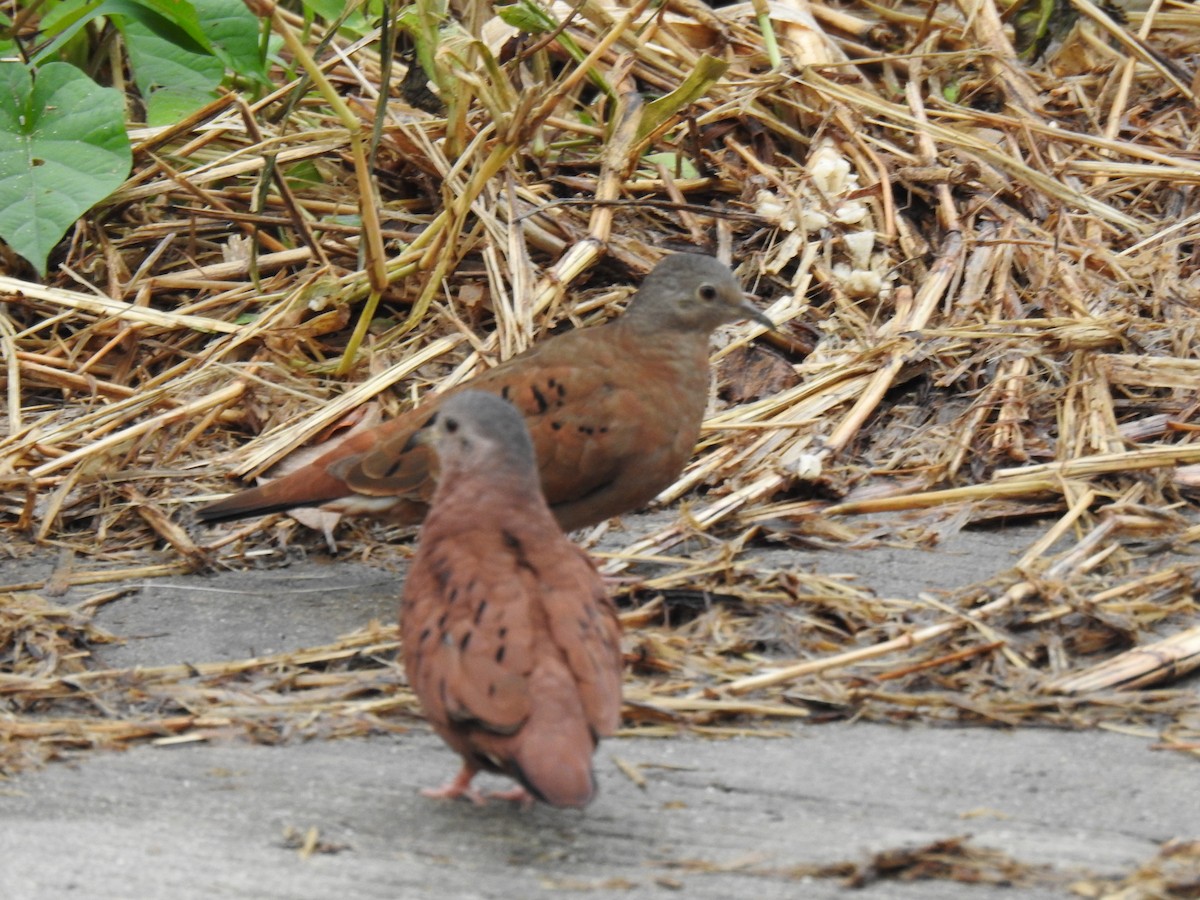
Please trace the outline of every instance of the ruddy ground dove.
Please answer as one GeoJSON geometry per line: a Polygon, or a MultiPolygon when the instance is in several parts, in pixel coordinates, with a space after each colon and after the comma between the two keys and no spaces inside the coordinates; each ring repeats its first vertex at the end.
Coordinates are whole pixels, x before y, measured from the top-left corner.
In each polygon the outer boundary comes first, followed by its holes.
{"type": "MultiPolygon", "coordinates": [[[[511,402],[523,416],[531,434],[544,493],[559,524],[569,532],[643,506],[676,479],[694,450],[706,405],[709,385],[708,339],[719,325],[748,318],[773,328],[769,319],[746,299],[735,276],[723,263],[707,255],[679,253],[666,257],[648,275],[622,315],[604,325],[558,334],[468,381],[463,387],[499,395],[511,402]]],[[[199,519],[214,522],[310,505],[345,514],[376,514],[401,523],[419,523],[434,489],[430,448],[410,445],[409,439],[454,391],[449,391],[396,418],[354,434],[308,464],[282,477],[200,508],[199,519]]]]}
{"type": "Polygon", "coordinates": [[[622,659],[616,610],[588,556],[565,537],[541,494],[533,446],[520,415],[508,402],[490,394],[468,390],[444,401],[428,429],[439,459],[440,477],[405,586],[399,618],[407,678],[435,731],[464,758],[460,773],[443,787],[422,792],[429,796],[482,798],[470,785],[480,769],[514,777],[521,787],[495,796],[528,802],[535,798],[556,806],[583,807],[596,794],[591,760],[599,737],[612,734],[620,720],[622,659]]]}

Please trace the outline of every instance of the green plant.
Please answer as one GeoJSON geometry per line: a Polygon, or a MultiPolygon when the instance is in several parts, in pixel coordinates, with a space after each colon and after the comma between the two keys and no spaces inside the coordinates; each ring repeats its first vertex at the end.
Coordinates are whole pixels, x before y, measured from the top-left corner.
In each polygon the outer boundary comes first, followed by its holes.
{"type": "Polygon", "coordinates": [[[98,86],[80,70],[68,63],[48,63],[35,74],[21,62],[0,63],[0,237],[44,275],[49,252],[75,220],[123,183],[133,161],[125,128],[121,92],[98,86]]]}
{"type": "Polygon", "coordinates": [[[83,69],[104,69],[99,63],[117,59],[116,66],[127,63],[145,107],[145,122],[150,125],[173,124],[213,100],[222,81],[228,77],[259,85],[267,84],[261,22],[238,0],[65,0],[30,6],[13,20],[0,22],[0,52],[11,58],[0,65],[0,237],[44,275],[49,253],[79,216],[110,194],[125,180],[132,163],[124,95],[119,90],[98,84],[83,69]],[[119,37],[124,56],[105,56],[112,40],[119,37]]]}

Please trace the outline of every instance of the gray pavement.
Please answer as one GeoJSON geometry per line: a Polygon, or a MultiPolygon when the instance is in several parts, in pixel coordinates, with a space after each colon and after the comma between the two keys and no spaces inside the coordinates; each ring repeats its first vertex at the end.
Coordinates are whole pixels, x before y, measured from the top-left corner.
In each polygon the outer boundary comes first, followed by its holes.
{"type": "Polygon", "coordinates": [[[616,739],[603,744],[597,758],[601,795],[584,813],[538,807],[526,812],[500,802],[478,809],[465,802],[431,801],[416,794],[417,787],[439,783],[457,767],[454,755],[420,725],[400,736],[276,746],[192,745],[97,755],[23,776],[0,788],[0,896],[13,900],[66,897],[113,898],[515,898],[541,895],[548,888],[585,891],[588,896],[685,897],[845,897],[838,879],[792,878],[788,868],[846,860],[864,862],[874,852],[970,834],[974,846],[999,849],[1024,864],[1050,864],[1061,882],[1007,889],[948,881],[879,881],[865,891],[871,897],[924,898],[1062,897],[1074,873],[1117,874],[1153,857],[1163,840],[1200,834],[1196,763],[1177,754],[1149,752],[1144,741],[1114,734],[914,728],[845,723],[798,728],[788,739],[616,739]],[[612,764],[613,754],[638,767],[648,781],[641,790],[612,764]],[[304,859],[295,843],[315,827],[320,851],[304,859]]]}
{"type": "MultiPolygon", "coordinates": [[[[1197,761],[1179,753],[1153,752],[1148,739],[1102,732],[901,727],[859,723],[781,725],[784,737],[619,737],[603,743],[597,757],[600,798],[584,812],[427,800],[416,789],[446,780],[458,759],[416,719],[400,733],[357,739],[299,741],[272,746],[235,742],[136,747],[128,752],[89,752],[0,783],[0,900],[190,898],[523,898],[556,892],[593,897],[831,898],[853,895],[838,877],[813,877],[813,867],[843,861],[865,864],[874,853],[970,834],[970,847],[997,850],[1034,869],[1028,882],[1011,888],[949,880],[911,882],[881,878],[860,892],[872,898],[1031,898],[1068,896],[1074,878],[1125,873],[1154,857],[1165,840],[1200,837],[1197,761]],[[647,781],[641,789],[614,759],[636,768],[647,781]],[[311,855],[298,849],[307,834],[317,842],[311,855]]],[[[372,620],[394,621],[400,574],[345,560],[309,561],[278,569],[154,579],[101,609],[96,621],[126,641],[96,648],[96,665],[117,667],[226,660],[325,643],[372,620]]],[[[957,535],[932,553],[922,551],[770,552],[826,572],[852,572],[881,594],[896,596],[972,583],[1006,567],[1044,528],[957,535]]],[[[50,562],[21,564],[28,577],[48,574],[50,562]]],[[[74,589],[62,602],[74,602],[96,589],[74,589]]]]}

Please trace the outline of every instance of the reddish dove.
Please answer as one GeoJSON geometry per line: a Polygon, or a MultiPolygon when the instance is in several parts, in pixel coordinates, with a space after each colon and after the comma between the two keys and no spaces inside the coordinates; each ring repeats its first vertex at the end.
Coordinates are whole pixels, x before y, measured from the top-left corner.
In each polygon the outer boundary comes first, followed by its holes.
{"type": "Polygon", "coordinates": [[[603,325],[559,334],[392,420],[352,435],[313,461],[290,474],[200,508],[197,517],[210,523],[310,505],[342,514],[376,514],[407,525],[420,522],[433,491],[432,459],[428,447],[411,445],[408,439],[432,417],[445,398],[466,387],[499,395],[517,406],[532,436],[543,491],[559,524],[568,532],[641,507],[676,479],[694,451],[707,401],[709,384],[708,339],[718,325],[748,318],[773,328],[770,320],[747,300],[731,270],[712,256],[679,253],[664,258],[646,278],[622,315],[603,325]]]}
{"type": "Polygon", "coordinates": [[[488,393],[468,390],[443,401],[430,428],[441,472],[404,590],[399,623],[407,677],[435,731],[464,759],[459,775],[442,787],[423,791],[427,796],[484,800],[470,782],[480,769],[514,777],[521,787],[494,796],[530,803],[534,798],[561,807],[584,807],[596,793],[591,760],[599,737],[612,734],[619,724],[622,660],[616,611],[590,558],[565,537],[540,491],[533,446],[519,413],[507,402],[488,393]]]}

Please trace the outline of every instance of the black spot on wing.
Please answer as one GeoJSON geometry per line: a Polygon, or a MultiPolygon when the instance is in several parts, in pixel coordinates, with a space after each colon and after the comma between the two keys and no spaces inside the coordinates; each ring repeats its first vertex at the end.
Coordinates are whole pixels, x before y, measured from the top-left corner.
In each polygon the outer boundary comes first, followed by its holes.
{"type": "Polygon", "coordinates": [[[432,560],[431,569],[440,590],[445,591],[450,581],[451,575],[451,568],[449,560],[443,556],[438,556],[432,560]]]}
{"type": "Polygon", "coordinates": [[[507,529],[502,529],[501,533],[505,546],[512,551],[518,566],[536,575],[537,573],[535,568],[528,558],[523,544],[517,536],[507,529]]]}

